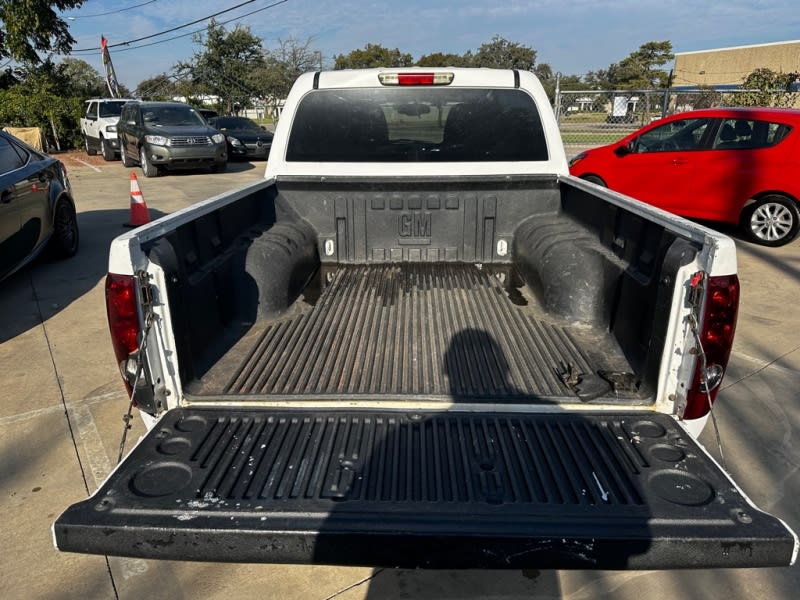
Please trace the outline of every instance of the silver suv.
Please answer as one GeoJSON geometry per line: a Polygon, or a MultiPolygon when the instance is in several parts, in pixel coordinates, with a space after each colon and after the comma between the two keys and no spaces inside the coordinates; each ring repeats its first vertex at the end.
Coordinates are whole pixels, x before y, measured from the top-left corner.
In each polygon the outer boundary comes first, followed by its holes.
{"type": "Polygon", "coordinates": [[[146,177],[157,177],[164,169],[210,169],[212,173],[225,170],[228,160],[225,138],[221,133],[210,127],[195,109],[186,104],[174,102],[149,102],[133,101],[125,104],[117,127],[122,161],[127,168],[139,163],[146,177]]]}

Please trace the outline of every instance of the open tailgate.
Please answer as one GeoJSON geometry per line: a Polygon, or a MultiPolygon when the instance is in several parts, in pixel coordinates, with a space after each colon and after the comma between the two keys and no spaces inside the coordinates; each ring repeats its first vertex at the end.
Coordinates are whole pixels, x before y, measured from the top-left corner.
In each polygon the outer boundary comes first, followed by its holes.
{"type": "Polygon", "coordinates": [[[658,414],[544,414],[370,411],[234,410],[193,408],[169,410],[92,497],[68,508],[53,525],[57,548],[65,551],[180,560],[391,566],[413,568],[580,568],[629,569],[781,566],[793,563],[797,549],[797,538],[781,521],[757,509],[700,446],[670,416],[658,414]]]}

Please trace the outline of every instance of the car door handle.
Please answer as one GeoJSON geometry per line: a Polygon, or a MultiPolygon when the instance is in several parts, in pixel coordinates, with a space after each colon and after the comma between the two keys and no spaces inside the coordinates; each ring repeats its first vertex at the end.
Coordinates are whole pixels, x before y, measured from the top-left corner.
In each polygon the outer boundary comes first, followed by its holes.
{"type": "Polygon", "coordinates": [[[672,164],[675,165],[681,165],[689,163],[688,159],[680,158],[676,158],[672,160],[672,164]]]}

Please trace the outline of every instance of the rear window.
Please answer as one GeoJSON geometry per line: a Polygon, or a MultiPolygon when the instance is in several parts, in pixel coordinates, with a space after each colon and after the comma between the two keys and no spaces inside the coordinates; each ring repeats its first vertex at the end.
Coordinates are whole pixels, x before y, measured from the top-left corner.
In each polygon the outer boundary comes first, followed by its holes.
{"type": "Polygon", "coordinates": [[[23,150],[18,148],[3,137],[0,137],[0,175],[13,171],[22,167],[27,163],[28,155],[23,150]]]}
{"type": "Polygon", "coordinates": [[[123,107],[126,102],[102,101],[99,106],[99,117],[107,117],[120,116],[123,107]]]}
{"type": "Polygon", "coordinates": [[[496,161],[544,161],[549,158],[540,116],[533,99],[523,90],[447,88],[392,88],[380,88],[312,91],[299,104],[291,131],[287,151],[287,161],[332,162],[417,162],[440,161],[473,162],[496,161]]]}
{"type": "Polygon", "coordinates": [[[724,119],[721,124],[714,142],[714,149],[750,149],[770,147],[778,143],[785,138],[791,128],[784,124],[759,120],[739,119],[724,119]]]}

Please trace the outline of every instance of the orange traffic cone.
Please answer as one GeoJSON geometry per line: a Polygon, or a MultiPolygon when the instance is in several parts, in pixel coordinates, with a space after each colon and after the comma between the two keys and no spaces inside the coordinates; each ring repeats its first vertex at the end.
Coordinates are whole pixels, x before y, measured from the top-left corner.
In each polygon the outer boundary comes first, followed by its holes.
{"type": "Polygon", "coordinates": [[[130,227],[137,227],[148,223],[151,221],[148,208],[143,198],[135,172],[131,172],[130,177],[130,220],[126,225],[130,227]]]}

